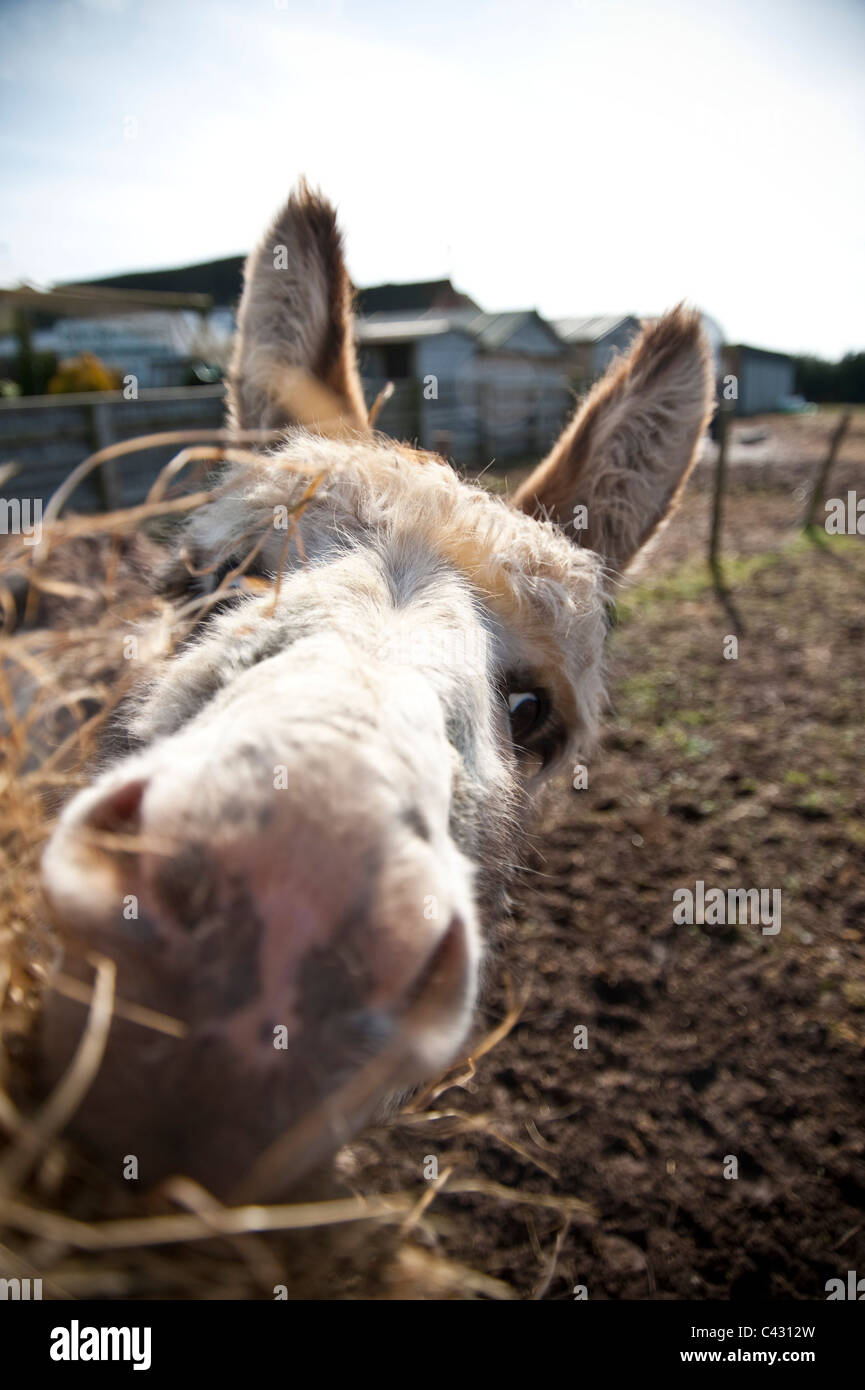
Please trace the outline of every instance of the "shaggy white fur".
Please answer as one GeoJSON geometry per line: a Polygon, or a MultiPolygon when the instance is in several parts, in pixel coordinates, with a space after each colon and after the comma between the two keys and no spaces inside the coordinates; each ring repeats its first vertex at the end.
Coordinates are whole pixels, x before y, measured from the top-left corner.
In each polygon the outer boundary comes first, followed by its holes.
{"type": "Polygon", "coordinates": [[[602,696],[602,658],[605,630],[603,568],[599,555],[573,544],[554,523],[532,519],[479,486],[460,480],[451,468],[432,457],[425,463],[387,438],[359,438],[344,442],[320,439],[296,429],[258,469],[237,469],[226,481],[226,494],[196,516],[188,533],[192,552],[220,560],[242,555],[264,534],[259,562],[276,574],[281,565],[302,563],[305,555],[319,562],[343,550],[371,546],[383,555],[410,555],[413,585],[420,565],[447,565],[468,580],[480,606],[499,621],[498,631],[511,665],[530,669],[549,688],[571,736],[569,751],[587,750],[595,739],[602,696]],[[303,502],[314,480],[318,483],[308,502],[303,502]],[[287,554],[286,513],[291,537],[287,554]]]}

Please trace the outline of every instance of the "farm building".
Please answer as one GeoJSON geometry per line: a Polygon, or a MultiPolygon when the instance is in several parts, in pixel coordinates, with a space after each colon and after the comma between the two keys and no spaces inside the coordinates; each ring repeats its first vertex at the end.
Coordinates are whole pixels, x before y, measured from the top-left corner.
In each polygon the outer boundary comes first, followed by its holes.
{"type": "Polygon", "coordinates": [[[358,290],[356,297],[356,311],[359,317],[367,317],[375,313],[415,312],[432,309],[446,310],[461,309],[472,309],[480,313],[480,306],[468,295],[456,289],[448,278],[432,281],[382,284],[358,290]]]}
{"type": "MultiPolygon", "coordinates": [[[[54,362],[86,352],[97,354],[107,366],[123,374],[123,389],[75,389],[47,395],[13,394],[0,398],[0,466],[11,464],[13,472],[3,483],[4,498],[27,498],[44,501],[88,453],[137,435],[176,429],[211,429],[221,425],[224,409],[220,384],[192,389],[172,384],[190,371],[191,353],[219,311],[213,310],[208,296],[191,292],[117,289],[70,286],[47,291],[21,286],[0,291],[0,321],[11,330],[0,338],[0,378],[28,353],[52,355],[54,362]],[[21,329],[29,320],[29,333],[21,329]]],[[[143,501],[158,469],[174,452],[168,447],[135,457],[122,467],[111,463],[93,473],[76,495],[76,505],[88,510],[96,506],[133,505],[143,501]]]]}
{"type": "Polygon", "coordinates": [[[575,381],[581,385],[590,383],[602,375],[614,354],[625,352],[640,328],[640,320],[635,315],[599,315],[556,319],[554,325],[559,337],[567,344],[570,351],[575,381]]]}
{"type": "MultiPolygon", "coordinates": [[[[32,335],[33,346],[37,351],[54,353],[60,360],[75,357],[84,351],[94,353],[109,367],[115,367],[124,376],[133,376],[139,388],[155,388],[188,384],[193,359],[205,355],[203,348],[209,344],[215,331],[223,326],[216,315],[204,317],[194,311],[149,311],[115,315],[103,318],[62,319],[50,328],[38,330],[32,335]]],[[[226,336],[230,338],[232,330],[230,326],[226,336]]]]}
{"type": "MultiPolygon", "coordinates": [[[[135,378],[139,389],[178,387],[192,382],[200,363],[226,364],[235,328],[234,309],[241,294],[244,257],[236,256],[190,266],[109,276],[83,283],[65,283],[44,294],[24,287],[0,292],[0,310],[7,300],[33,314],[31,344],[36,352],[54,354],[58,359],[71,358],[85,352],[97,355],[108,367],[135,378]]],[[[18,348],[12,332],[0,337],[0,376],[4,358],[8,368],[18,348]]]]}
{"type": "Polygon", "coordinates": [[[795,387],[795,361],[790,355],[740,344],[726,347],[724,351],[724,373],[736,377],[737,393],[735,400],[735,414],[745,416],[775,411],[780,408],[785,398],[793,396],[795,387]]]}
{"type": "Polygon", "coordinates": [[[215,260],[179,267],[122,273],[89,281],[89,286],[117,291],[132,291],[165,292],[207,295],[214,305],[234,308],[239,301],[243,284],[244,255],[235,255],[215,260]]]}
{"type": "MultiPolygon", "coordinates": [[[[651,322],[651,317],[641,318],[633,314],[562,318],[554,321],[556,331],[570,349],[574,383],[580,391],[603,375],[614,355],[625,353],[642,325],[651,322]]],[[[716,320],[701,312],[702,324],[711,346],[716,362],[716,375],[721,374],[723,332],[716,320]]]]}
{"type": "Polygon", "coordinates": [[[420,445],[463,457],[510,458],[544,451],[560,427],[569,407],[571,367],[567,350],[552,326],[533,310],[486,313],[447,282],[436,282],[435,295],[429,295],[430,284],[376,287],[361,293],[357,331],[361,370],[368,395],[373,396],[388,380],[395,382],[395,395],[382,411],[381,428],[419,440],[420,445]],[[373,305],[392,304],[398,298],[403,307],[369,308],[373,305]]]}
{"type": "Polygon", "coordinates": [[[10,372],[21,345],[21,318],[29,319],[28,349],[63,361],[89,352],[120,376],[134,378],[136,389],[183,385],[189,380],[193,362],[207,357],[215,344],[228,346],[234,330],[233,314],[223,308],[214,308],[208,295],[189,292],[82,285],[68,285],[45,291],[26,286],[0,290],[0,376],[10,372]]]}

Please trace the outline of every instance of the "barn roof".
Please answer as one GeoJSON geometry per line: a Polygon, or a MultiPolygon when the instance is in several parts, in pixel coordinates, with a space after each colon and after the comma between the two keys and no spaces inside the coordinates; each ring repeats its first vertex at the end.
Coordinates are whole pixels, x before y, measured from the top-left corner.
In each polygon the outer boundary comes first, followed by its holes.
{"type": "Polygon", "coordinates": [[[758,347],[751,344],[738,343],[727,345],[726,351],[730,354],[738,354],[752,357],[767,361],[772,360],[776,362],[792,363],[795,359],[791,353],[758,347]]]}
{"type": "Polygon", "coordinates": [[[181,267],[126,273],[55,287],[59,289],[91,287],[119,290],[139,290],[209,295],[214,304],[222,306],[234,305],[240,299],[245,255],[236,255],[220,259],[181,267]]]}
{"type": "Polygon", "coordinates": [[[482,346],[490,350],[494,350],[506,347],[507,343],[524,323],[531,321],[539,323],[548,333],[551,339],[556,343],[558,336],[554,329],[533,310],[520,310],[478,314],[468,325],[468,331],[479,340],[482,346]]]}
{"type": "Polygon", "coordinates": [[[211,308],[211,298],[207,294],[105,287],[101,286],[68,286],[51,290],[40,290],[30,286],[23,285],[13,288],[0,288],[0,308],[12,306],[52,318],[59,316],[79,318],[99,318],[153,311],[192,309],[202,311],[211,308]]]}
{"type": "Polygon", "coordinates": [[[562,318],[554,321],[555,328],[559,335],[569,343],[586,342],[595,342],[605,337],[621,325],[639,322],[634,315],[604,315],[582,316],[562,318]]]}
{"type": "Polygon", "coordinates": [[[431,281],[381,284],[358,290],[356,303],[358,314],[365,317],[381,313],[409,312],[413,313],[434,309],[446,310],[463,309],[479,312],[479,307],[471,297],[455,289],[449,278],[431,281]]]}
{"type": "Polygon", "coordinates": [[[471,309],[460,308],[447,311],[431,310],[413,314],[377,312],[361,318],[357,325],[357,336],[361,343],[392,342],[408,342],[420,338],[458,332],[477,341],[481,348],[490,351],[506,350],[508,343],[521,326],[528,321],[535,321],[545,330],[553,344],[563,347],[553,327],[533,310],[524,310],[487,313],[471,309]]]}
{"type": "Polygon", "coordinates": [[[394,342],[410,342],[422,337],[435,336],[462,329],[454,324],[451,317],[432,311],[419,314],[392,312],[378,312],[358,320],[356,324],[356,334],[361,343],[394,342]]]}

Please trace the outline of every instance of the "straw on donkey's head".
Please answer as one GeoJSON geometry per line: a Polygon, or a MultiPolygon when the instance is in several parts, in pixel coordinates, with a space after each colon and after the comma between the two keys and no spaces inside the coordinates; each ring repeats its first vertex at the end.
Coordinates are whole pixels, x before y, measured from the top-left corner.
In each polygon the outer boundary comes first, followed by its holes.
{"type": "MultiPolygon", "coordinates": [[[[289,200],[248,262],[228,399],[233,431],[278,430],[270,451],[238,455],[166,545],[117,540],[126,523],[83,519],[49,525],[28,575],[47,601],[69,606],[59,621],[6,638],[15,731],[9,768],[20,790],[16,815],[34,817],[17,842],[25,847],[14,913],[20,940],[43,917],[34,872],[47,790],[68,797],[45,848],[41,872],[57,942],[36,970],[46,983],[38,1066],[46,1088],[65,1078],[83,1037],[100,1055],[66,1108],[84,1148],[118,1177],[129,1154],[146,1182],[185,1172],[222,1196],[268,1196],[290,1185],[391,1101],[450,1064],[469,1040],[490,931],[503,913],[535,787],[592,745],[600,709],[608,579],[622,573],[667,515],[690,468],[711,408],[712,373],[697,315],[680,307],[646,328],[627,357],[617,361],[510,504],[463,480],[445,463],[371,431],[356,364],[348,280],[332,208],[304,186],[289,200]],[[81,610],[88,586],[62,560],[95,525],[115,534],[100,580],[99,619],[81,610]]],[[[19,1140],[19,1172],[39,1143],[19,1140]]]]}

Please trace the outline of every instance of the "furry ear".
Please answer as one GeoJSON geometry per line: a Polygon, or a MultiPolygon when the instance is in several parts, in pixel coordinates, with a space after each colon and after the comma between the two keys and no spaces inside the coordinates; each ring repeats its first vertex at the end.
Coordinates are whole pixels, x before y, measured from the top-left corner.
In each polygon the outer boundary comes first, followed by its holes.
{"type": "Polygon", "coordinates": [[[229,374],[228,399],[230,421],[239,428],[273,428],[298,422],[325,434],[341,434],[368,429],[368,418],[357,366],[352,323],[352,287],[343,261],[342,240],[333,207],[302,180],[246,262],[244,286],[238,317],[238,331],[229,374]]]}
{"type": "Polygon", "coordinates": [[[614,571],[622,572],[670,512],[694,462],[699,441],[712,414],[714,391],[712,356],[697,313],[679,306],[644,329],[627,356],[615,363],[593,389],[546,458],[515,494],[515,505],[531,514],[548,516],[571,534],[575,542],[597,551],[614,571]]]}

